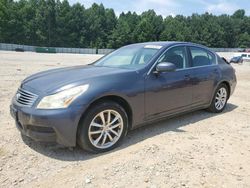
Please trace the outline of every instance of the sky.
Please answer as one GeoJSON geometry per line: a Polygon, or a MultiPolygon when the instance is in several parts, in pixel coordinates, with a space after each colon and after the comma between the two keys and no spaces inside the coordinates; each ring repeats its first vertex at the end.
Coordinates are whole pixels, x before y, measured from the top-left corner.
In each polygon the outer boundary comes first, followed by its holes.
{"type": "Polygon", "coordinates": [[[209,0],[211,1],[205,0],[69,0],[70,4],[74,4],[74,3],[78,2],[82,4],[88,9],[94,2],[98,4],[102,3],[107,8],[113,8],[117,16],[122,12],[132,11],[133,13],[134,11],[139,14],[146,10],[153,9],[156,13],[161,15],[165,17],[169,15],[174,16],[178,14],[188,16],[193,14],[191,13],[197,13],[201,14],[207,12],[212,13],[216,15],[225,14],[233,14],[235,10],[241,9],[245,9],[247,15],[250,15],[250,0],[209,0]]]}

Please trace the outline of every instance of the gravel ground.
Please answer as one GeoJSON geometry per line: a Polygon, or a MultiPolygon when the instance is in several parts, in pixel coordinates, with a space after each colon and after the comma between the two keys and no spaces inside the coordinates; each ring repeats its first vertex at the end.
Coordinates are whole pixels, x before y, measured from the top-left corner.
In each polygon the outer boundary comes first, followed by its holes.
{"type": "Polygon", "coordinates": [[[76,148],[67,148],[54,144],[34,142],[30,139],[21,136],[15,127],[14,121],[9,114],[9,106],[11,99],[22,80],[30,74],[43,70],[59,67],[88,63],[100,57],[96,55],[51,54],[21,53],[0,51],[0,107],[0,187],[233,187],[250,187],[250,83],[250,66],[235,66],[238,80],[236,91],[230,99],[227,107],[222,114],[212,114],[205,111],[198,111],[143,127],[130,132],[120,147],[110,152],[102,154],[91,154],[76,148]]]}

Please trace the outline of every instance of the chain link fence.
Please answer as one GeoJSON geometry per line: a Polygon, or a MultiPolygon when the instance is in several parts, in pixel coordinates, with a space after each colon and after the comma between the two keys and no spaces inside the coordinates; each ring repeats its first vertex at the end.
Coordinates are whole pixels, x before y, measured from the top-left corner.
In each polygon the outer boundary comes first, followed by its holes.
{"type": "Polygon", "coordinates": [[[14,44],[0,43],[0,50],[11,51],[28,51],[32,52],[49,53],[68,53],[87,54],[106,54],[111,52],[115,49],[105,49],[87,48],[71,48],[53,47],[41,47],[24,45],[14,44]]]}
{"type": "Polygon", "coordinates": [[[216,52],[241,52],[245,49],[241,48],[209,48],[212,50],[216,52]]]}
{"type": "MultiPolygon", "coordinates": [[[[24,45],[14,44],[0,43],[0,50],[13,51],[28,51],[32,52],[49,53],[67,53],[86,54],[107,54],[113,51],[115,49],[105,49],[87,48],[71,48],[53,47],[41,47],[24,45]]],[[[245,49],[239,48],[209,48],[212,50],[216,52],[240,52],[244,50],[245,49]]]]}

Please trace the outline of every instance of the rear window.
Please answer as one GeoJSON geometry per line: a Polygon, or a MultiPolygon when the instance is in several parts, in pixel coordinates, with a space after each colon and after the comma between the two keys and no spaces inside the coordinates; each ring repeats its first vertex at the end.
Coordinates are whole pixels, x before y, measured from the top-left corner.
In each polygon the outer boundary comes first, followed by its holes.
{"type": "Polygon", "coordinates": [[[204,66],[209,65],[216,64],[216,59],[215,55],[207,50],[197,47],[190,47],[191,56],[192,56],[193,67],[204,66]]]}

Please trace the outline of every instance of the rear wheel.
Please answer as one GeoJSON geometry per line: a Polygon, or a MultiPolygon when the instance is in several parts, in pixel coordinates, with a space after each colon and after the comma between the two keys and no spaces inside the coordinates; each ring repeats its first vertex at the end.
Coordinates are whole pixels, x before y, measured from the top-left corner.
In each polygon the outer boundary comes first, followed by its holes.
{"type": "Polygon", "coordinates": [[[227,103],[228,97],[229,94],[227,85],[223,84],[221,84],[216,90],[215,94],[214,95],[213,100],[209,108],[207,109],[210,111],[215,113],[219,113],[223,111],[225,108],[227,103]]]}
{"type": "Polygon", "coordinates": [[[127,115],[124,109],[118,104],[114,102],[110,101],[106,101],[95,105],[84,115],[85,118],[81,121],[79,125],[78,138],[78,143],[83,149],[94,152],[103,152],[108,151],[114,148],[119,144],[126,134],[128,127],[128,120],[127,115]]]}

